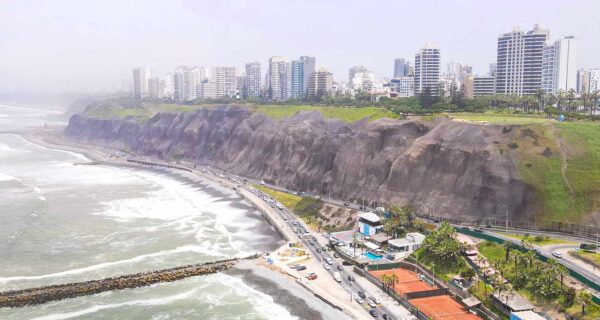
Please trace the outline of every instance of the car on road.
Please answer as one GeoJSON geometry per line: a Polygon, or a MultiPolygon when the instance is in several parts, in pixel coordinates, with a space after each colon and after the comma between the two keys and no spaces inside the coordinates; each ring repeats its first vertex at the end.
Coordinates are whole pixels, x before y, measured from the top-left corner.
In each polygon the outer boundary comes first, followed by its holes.
{"type": "Polygon", "coordinates": [[[343,205],[348,207],[350,204],[348,202],[344,202],[343,205]]]}
{"type": "Polygon", "coordinates": [[[382,319],[386,320],[390,320],[392,319],[391,316],[390,316],[387,314],[383,314],[382,317],[382,319]]]}
{"type": "Polygon", "coordinates": [[[336,252],[335,254],[334,252],[334,256],[333,254],[334,258],[340,258],[340,255],[336,252]]]}
{"type": "Polygon", "coordinates": [[[352,275],[348,275],[347,279],[348,279],[349,282],[354,282],[355,280],[353,276],[352,275]]]}
{"type": "Polygon", "coordinates": [[[327,248],[326,247],[322,247],[321,249],[323,252],[327,251],[327,248]]]}
{"type": "Polygon", "coordinates": [[[298,271],[302,271],[307,269],[308,268],[304,265],[301,265],[297,267],[296,270],[298,271]]]}
{"type": "Polygon", "coordinates": [[[314,241],[310,240],[309,243],[312,247],[313,246],[315,245],[314,241]]]}
{"type": "Polygon", "coordinates": [[[373,308],[376,308],[377,306],[377,304],[371,299],[368,300],[368,305],[373,308]]]}
{"type": "Polygon", "coordinates": [[[348,261],[344,261],[343,260],[342,265],[348,266],[352,266],[352,263],[348,261]]]}
{"type": "Polygon", "coordinates": [[[338,264],[336,268],[338,269],[336,270],[343,271],[344,271],[343,267],[339,265],[338,264]]]}
{"type": "Polygon", "coordinates": [[[552,255],[557,258],[562,258],[562,254],[559,252],[555,251],[551,253],[553,254],[552,255]]]}
{"type": "Polygon", "coordinates": [[[286,222],[288,219],[288,218],[284,216],[283,217],[283,218],[286,222]]]}
{"type": "Polygon", "coordinates": [[[364,302],[363,298],[359,297],[355,297],[355,301],[356,299],[357,303],[361,304],[365,303],[364,302]]]}
{"type": "Polygon", "coordinates": [[[366,298],[366,294],[362,291],[358,291],[357,293],[360,298],[364,299],[366,298]]]}
{"type": "Polygon", "coordinates": [[[322,264],[323,266],[326,270],[330,270],[331,268],[328,264],[324,263],[322,264]]]}
{"type": "Polygon", "coordinates": [[[321,253],[321,249],[319,248],[317,248],[316,251],[317,253],[321,253]]]}
{"type": "Polygon", "coordinates": [[[373,318],[377,318],[378,316],[378,314],[376,310],[371,309],[369,312],[370,314],[373,318]]]}
{"type": "Polygon", "coordinates": [[[297,264],[293,264],[289,266],[291,267],[290,268],[292,269],[296,269],[301,265],[297,264]]]}
{"type": "Polygon", "coordinates": [[[375,304],[379,305],[380,303],[380,301],[375,297],[371,297],[371,299],[375,304]]]}
{"type": "Polygon", "coordinates": [[[342,282],[341,274],[338,272],[334,272],[334,279],[338,282],[342,282]]]}
{"type": "Polygon", "coordinates": [[[475,228],[474,231],[477,232],[481,233],[484,231],[480,228],[475,228]]]}
{"type": "Polygon", "coordinates": [[[314,273],[310,273],[305,277],[309,280],[313,280],[317,279],[317,275],[314,273]]]}
{"type": "Polygon", "coordinates": [[[296,233],[298,232],[298,229],[295,227],[293,227],[292,230],[295,234],[296,233]]]}

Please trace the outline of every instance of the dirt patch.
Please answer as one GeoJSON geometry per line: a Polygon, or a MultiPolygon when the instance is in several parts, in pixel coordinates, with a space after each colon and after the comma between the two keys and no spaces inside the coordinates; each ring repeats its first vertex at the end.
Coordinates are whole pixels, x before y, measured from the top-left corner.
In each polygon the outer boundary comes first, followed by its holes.
{"type": "Polygon", "coordinates": [[[344,230],[352,229],[356,227],[356,218],[358,211],[353,209],[337,206],[331,204],[325,203],[321,208],[320,215],[323,220],[323,228],[330,228],[332,232],[344,230]]]}

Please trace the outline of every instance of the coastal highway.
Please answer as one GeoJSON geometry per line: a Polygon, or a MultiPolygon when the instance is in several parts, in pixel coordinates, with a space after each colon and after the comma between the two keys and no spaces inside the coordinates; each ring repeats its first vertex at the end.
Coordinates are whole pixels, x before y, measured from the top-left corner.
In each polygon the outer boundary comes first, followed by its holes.
{"type": "MultiPolygon", "coordinates": [[[[333,260],[334,264],[330,266],[331,270],[324,270],[333,278],[334,272],[339,272],[342,276],[342,280],[340,284],[345,291],[349,293],[347,299],[353,296],[357,296],[357,292],[360,291],[364,292],[367,297],[363,306],[369,310],[371,309],[366,303],[370,297],[377,297],[372,292],[368,292],[365,288],[355,281],[350,282],[348,279],[348,275],[352,275],[353,278],[360,277],[352,272],[352,267],[342,266],[341,259],[337,259],[332,255],[331,251],[325,251],[317,252],[317,248],[322,248],[324,244],[324,238],[322,234],[311,233],[309,228],[305,225],[301,219],[297,219],[288,209],[284,208],[279,211],[281,216],[283,216],[290,227],[294,227],[294,222],[298,223],[298,227],[304,228],[309,234],[310,236],[298,237],[300,240],[309,251],[318,263],[318,267],[324,269],[323,264],[328,258],[333,260]],[[311,246],[309,237],[317,240],[311,246]],[[342,267],[343,271],[338,271],[338,266],[342,267]]],[[[386,307],[380,304],[375,309],[380,317],[384,314],[393,315],[386,307]]],[[[271,198],[267,195],[258,190],[254,191],[266,200],[271,198]]],[[[312,270],[307,269],[305,273],[312,272],[312,270]]],[[[351,303],[357,303],[355,300],[351,303]]]]}

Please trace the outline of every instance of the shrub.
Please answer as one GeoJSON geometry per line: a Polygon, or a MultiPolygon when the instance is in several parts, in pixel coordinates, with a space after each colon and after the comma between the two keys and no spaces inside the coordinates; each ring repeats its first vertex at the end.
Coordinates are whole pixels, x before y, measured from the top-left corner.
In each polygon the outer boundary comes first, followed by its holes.
{"type": "Polygon", "coordinates": [[[514,142],[511,142],[507,144],[508,147],[512,149],[515,149],[519,147],[519,145],[518,144],[514,142]]]}

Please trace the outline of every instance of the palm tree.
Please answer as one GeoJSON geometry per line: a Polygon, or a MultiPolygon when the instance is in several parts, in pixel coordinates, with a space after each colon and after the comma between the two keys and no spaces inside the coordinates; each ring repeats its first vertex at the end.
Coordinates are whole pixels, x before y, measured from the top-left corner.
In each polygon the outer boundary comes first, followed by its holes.
{"type": "Polygon", "coordinates": [[[508,261],[510,257],[510,251],[512,243],[508,241],[505,241],[503,245],[505,252],[505,261],[508,261]]]}
{"type": "Polygon", "coordinates": [[[558,265],[557,270],[558,274],[560,277],[561,288],[563,288],[564,277],[568,275],[569,274],[567,268],[563,265],[558,265]]]}
{"type": "Polygon", "coordinates": [[[540,112],[543,110],[544,106],[544,100],[545,94],[543,89],[538,89],[537,93],[536,91],[536,96],[538,100],[538,106],[537,111],[540,112]]]}
{"type": "Polygon", "coordinates": [[[526,252],[525,255],[529,263],[529,268],[531,269],[533,266],[533,262],[537,259],[537,255],[535,251],[531,250],[530,250],[526,252]]]}
{"type": "Polygon", "coordinates": [[[389,276],[387,274],[383,274],[380,279],[383,287],[383,291],[386,291],[386,288],[389,284],[389,276]]]}
{"type": "Polygon", "coordinates": [[[585,314],[585,309],[592,301],[592,295],[586,290],[583,290],[579,291],[576,297],[576,302],[582,306],[582,316],[586,315],[585,314]]]}
{"type": "Polygon", "coordinates": [[[395,289],[395,285],[398,281],[398,277],[395,273],[390,276],[391,286],[392,284],[392,289],[395,289]]]}

